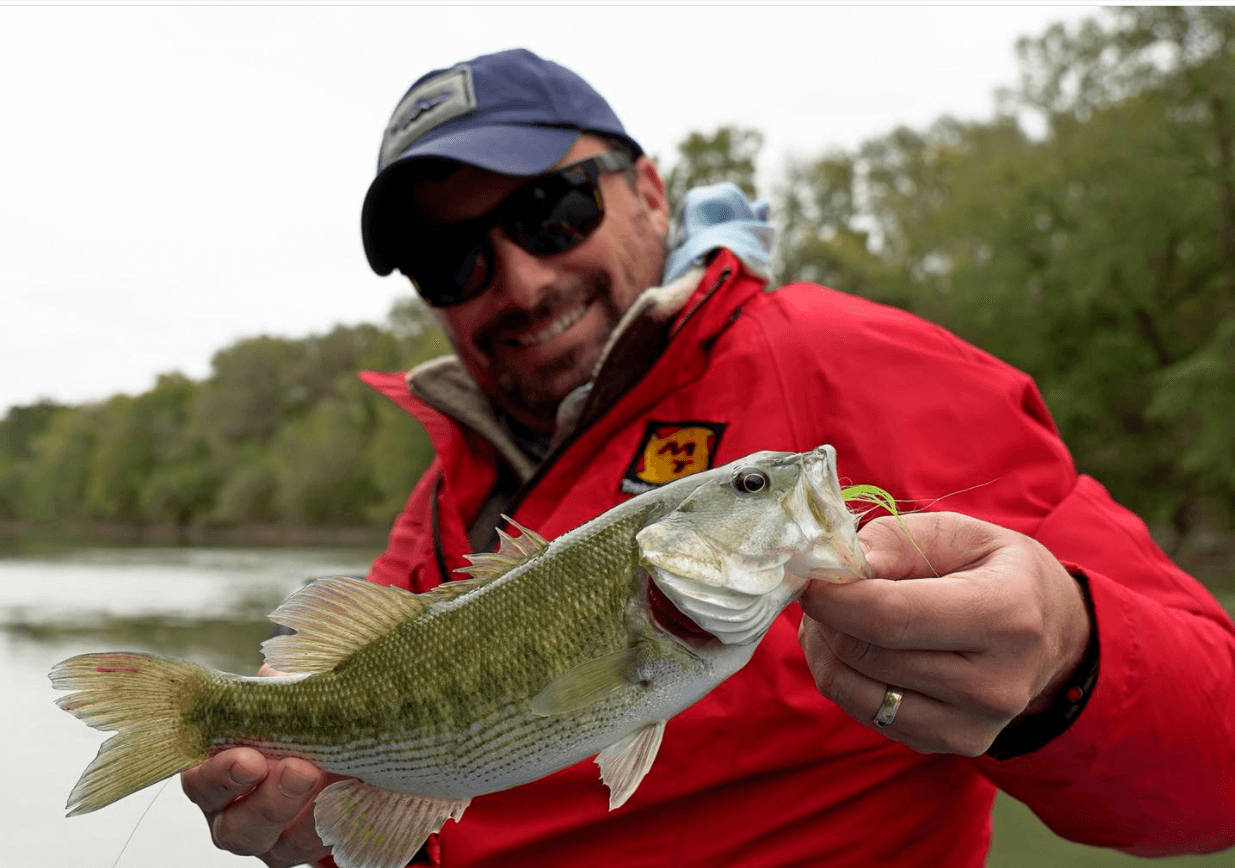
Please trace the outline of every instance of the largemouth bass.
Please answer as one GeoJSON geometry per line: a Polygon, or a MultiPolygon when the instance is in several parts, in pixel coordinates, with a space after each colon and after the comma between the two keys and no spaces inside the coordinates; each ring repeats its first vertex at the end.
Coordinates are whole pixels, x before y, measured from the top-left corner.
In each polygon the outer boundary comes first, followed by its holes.
{"type": "Polygon", "coordinates": [[[838,482],[833,448],[826,445],[807,453],[762,452],[639,495],[550,542],[517,524],[518,538],[504,533],[500,551],[470,556],[470,577],[419,595],[355,579],[321,579],[288,599],[270,617],[298,632],[264,642],[267,665],[288,675],[258,678],[226,674],[194,663],[138,653],[85,654],[60,662],[50,673],[54,688],[77,691],[57,699],[58,705],[95,728],[114,731],[68,797],[69,815],[91,812],[234,746],[251,746],[272,757],[299,756],[350,779],[330,784],[315,799],[315,824],[341,868],[399,868],[449,819],[459,820],[472,797],[520,785],[595,755],[614,810],[630,797],[654,762],[666,722],[748,663],[761,636],[810,579],[848,581],[870,575],[838,482]]]}

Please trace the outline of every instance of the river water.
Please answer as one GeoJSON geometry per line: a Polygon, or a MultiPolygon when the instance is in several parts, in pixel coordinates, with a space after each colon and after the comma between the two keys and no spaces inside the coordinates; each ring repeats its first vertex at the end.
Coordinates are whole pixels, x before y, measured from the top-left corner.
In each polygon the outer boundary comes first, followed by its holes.
{"type": "Polygon", "coordinates": [[[188,658],[233,672],[252,673],[261,662],[259,645],[272,629],[265,615],[308,577],[338,574],[363,574],[377,551],[352,549],[298,549],[110,548],[0,558],[0,668],[5,695],[0,704],[3,762],[9,785],[0,788],[0,864],[33,868],[74,865],[84,868],[110,868],[135,827],[136,831],[117,868],[166,868],[172,866],[233,868],[262,865],[257,860],[224,854],[213,847],[203,816],[180,792],[178,778],[143,791],[92,814],[66,819],[63,810],[69,791],[106,737],[57,708],[46,672],[59,660],[86,651],[145,650],[188,658]]]}
{"type": "MultiPolygon", "coordinates": [[[[261,664],[260,643],[272,629],[265,615],[308,577],[364,573],[377,551],[357,549],[110,548],[15,556],[0,554],[0,682],[6,691],[0,703],[0,756],[9,784],[0,789],[0,866],[110,868],[124,850],[116,868],[244,868],[260,868],[260,861],[225,854],[213,848],[202,814],[183,797],[177,777],[90,814],[66,820],[63,810],[69,791],[106,737],[57,708],[46,674],[55,663],[77,653],[107,650],[143,650],[191,659],[231,672],[251,673],[261,664]]],[[[1038,868],[1043,865],[1124,868],[1145,865],[1143,860],[1064,842],[1052,834],[1022,806],[1002,796],[996,806],[995,842],[989,864],[1001,868],[1038,868]]],[[[1235,849],[1221,854],[1161,860],[1156,865],[1235,868],[1235,849]]]]}

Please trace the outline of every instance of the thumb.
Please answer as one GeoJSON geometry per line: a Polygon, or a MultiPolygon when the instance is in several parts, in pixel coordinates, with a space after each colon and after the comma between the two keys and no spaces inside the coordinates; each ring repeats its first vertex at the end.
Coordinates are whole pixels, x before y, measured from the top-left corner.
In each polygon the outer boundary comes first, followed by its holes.
{"type": "Polygon", "coordinates": [[[868,562],[878,577],[893,579],[921,578],[939,576],[970,567],[994,550],[997,526],[953,512],[931,512],[905,515],[900,517],[885,516],[872,520],[859,531],[859,539],[865,551],[868,562]]]}

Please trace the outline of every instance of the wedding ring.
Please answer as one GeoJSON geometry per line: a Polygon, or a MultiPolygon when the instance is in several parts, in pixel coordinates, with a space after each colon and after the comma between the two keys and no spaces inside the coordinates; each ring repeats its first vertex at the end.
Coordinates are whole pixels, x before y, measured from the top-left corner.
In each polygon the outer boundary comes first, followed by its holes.
{"type": "Polygon", "coordinates": [[[898,712],[903,696],[902,691],[889,686],[886,692],[881,705],[873,719],[873,724],[879,728],[884,728],[892,724],[898,712]]]}

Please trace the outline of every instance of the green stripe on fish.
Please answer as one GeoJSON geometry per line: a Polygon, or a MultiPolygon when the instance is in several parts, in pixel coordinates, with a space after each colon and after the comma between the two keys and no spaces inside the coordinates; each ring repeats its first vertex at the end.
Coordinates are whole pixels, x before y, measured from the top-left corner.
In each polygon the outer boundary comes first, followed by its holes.
{"type": "Polygon", "coordinates": [[[499,552],[471,555],[470,577],[419,595],[354,579],[321,579],[284,602],[270,617],[298,631],[264,643],[268,664],[289,676],[247,679],[190,663],[140,654],[89,654],[61,662],[51,672],[53,687],[73,691],[57,703],[92,726],[119,731],[102,746],[69,797],[70,814],[90,812],[233,746],[249,745],[272,757],[298,756],[348,778],[321,791],[315,805],[316,828],[342,868],[399,868],[449,819],[459,820],[472,797],[520,785],[595,755],[614,810],[631,797],[654,762],[666,722],[746,664],[773,621],[811,579],[846,582],[870,575],[837,479],[834,449],[825,445],[805,454],[762,452],[641,494],[550,542],[511,521],[521,536],[505,534],[499,552]]]}

